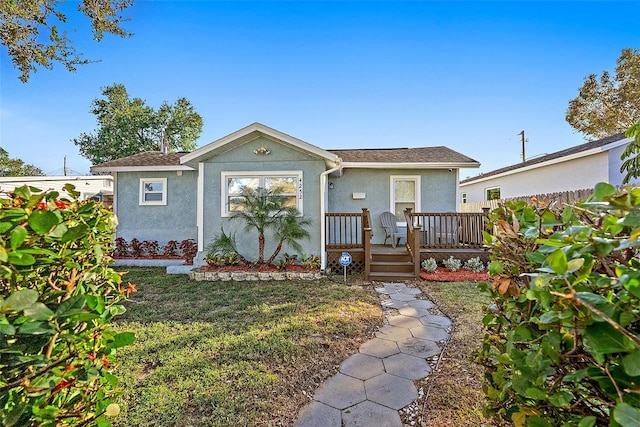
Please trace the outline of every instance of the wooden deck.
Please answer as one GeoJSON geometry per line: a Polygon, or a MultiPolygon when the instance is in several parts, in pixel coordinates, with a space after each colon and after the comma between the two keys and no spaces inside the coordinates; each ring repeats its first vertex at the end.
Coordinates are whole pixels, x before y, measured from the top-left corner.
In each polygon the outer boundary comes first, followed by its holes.
{"type": "Polygon", "coordinates": [[[347,268],[348,273],[364,273],[366,277],[372,280],[406,280],[419,277],[420,264],[424,259],[433,258],[440,263],[451,256],[464,261],[479,256],[484,262],[488,262],[488,254],[482,244],[482,233],[486,218],[485,214],[454,213],[413,213],[409,210],[404,213],[407,224],[407,242],[401,242],[395,249],[392,245],[371,244],[372,232],[370,213],[365,208],[361,213],[329,213],[325,219],[326,229],[326,239],[327,269],[341,271],[340,257],[344,251],[351,255],[352,263],[347,268]]]}

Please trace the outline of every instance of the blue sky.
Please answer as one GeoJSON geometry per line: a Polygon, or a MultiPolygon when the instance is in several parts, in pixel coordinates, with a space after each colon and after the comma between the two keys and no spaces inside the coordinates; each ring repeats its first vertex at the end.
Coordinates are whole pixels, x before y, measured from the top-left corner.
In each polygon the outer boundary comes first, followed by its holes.
{"type": "Polygon", "coordinates": [[[205,121],[199,147],[256,121],[326,149],[390,147],[447,146],[482,162],[482,168],[462,171],[461,178],[521,161],[520,130],[526,131],[526,157],[557,151],[583,142],[583,137],[573,131],[564,118],[569,99],[575,98],[586,75],[614,69],[622,48],[640,48],[640,2],[480,2],[317,2],[295,1],[288,2],[138,1],[123,14],[132,20],[123,26],[135,36],[125,39],[107,35],[99,44],[91,40],[87,19],[75,12],[76,1],[64,3],[76,48],[88,59],[100,59],[71,73],[56,63],[53,71],[41,69],[24,85],[2,47],[0,85],[0,144],[11,155],[41,168],[47,174],[61,174],[65,155],[69,170],[88,174],[90,163],[81,157],[71,139],[96,128],[95,118],[89,111],[92,100],[101,96],[101,88],[117,83],[125,84],[130,96],[145,99],[147,104],[157,109],[164,100],[173,103],[180,97],[188,98],[205,121]]]}

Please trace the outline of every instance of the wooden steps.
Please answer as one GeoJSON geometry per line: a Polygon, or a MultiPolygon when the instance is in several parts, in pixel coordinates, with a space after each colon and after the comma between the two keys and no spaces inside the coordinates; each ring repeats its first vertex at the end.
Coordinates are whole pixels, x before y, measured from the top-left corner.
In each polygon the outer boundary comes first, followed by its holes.
{"type": "Polygon", "coordinates": [[[412,280],[416,278],[414,274],[414,265],[408,252],[395,250],[387,252],[381,251],[372,252],[372,260],[370,270],[369,280],[376,281],[399,281],[412,280]]]}

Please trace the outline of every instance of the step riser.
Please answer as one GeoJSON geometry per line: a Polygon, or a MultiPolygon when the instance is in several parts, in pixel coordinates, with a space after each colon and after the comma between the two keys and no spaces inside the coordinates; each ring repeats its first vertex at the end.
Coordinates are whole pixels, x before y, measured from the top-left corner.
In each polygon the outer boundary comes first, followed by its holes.
{"type": "Polygon", "coordinates": [[[391,255],[377,255],[373,254],[371,260],[372,258],[372,262],[411,262],[412,260],[411,256],[406,254],[391,255]]]}
{"type": "Polygon", "coordinates": [[[398,281],[413,280],[417,278],[412,275],[406,274],[401,275],[397,274],[375,274],[371,273],[368,280],[375,281],[398,281]]]}
{"type": "Polygon", "coordinates": [[[413,273],[414,269],[412,265],[380,265],[376,266],[372,265],[370,269],[371,273],[380,272],[400,272],[413,273]]]}

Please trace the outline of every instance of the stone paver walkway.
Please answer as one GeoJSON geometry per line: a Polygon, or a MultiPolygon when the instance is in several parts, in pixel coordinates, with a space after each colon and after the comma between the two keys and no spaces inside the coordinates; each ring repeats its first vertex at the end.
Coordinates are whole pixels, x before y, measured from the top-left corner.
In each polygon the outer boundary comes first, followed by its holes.
{"type": "Polygon", "coordinates": [[[418,399],[418,392],[413,381],[426,377],[432,370],[426,359],[439,354],[441,349],[437,342],[446,340],[451,322],[447,317],[435,315],[427,311],[434,306],[431,301],[416,299],[421,291],[401,283],[387,283],[376,289],[387,312],[385,325],[378,330],[375,338],[361,345],[358,353],[344,360],[337,374],[327,379],[316,391],[312,401],[300,411],[295,427],[334,427],[349,426],[403,427],[398,411],[418,399]]]}

